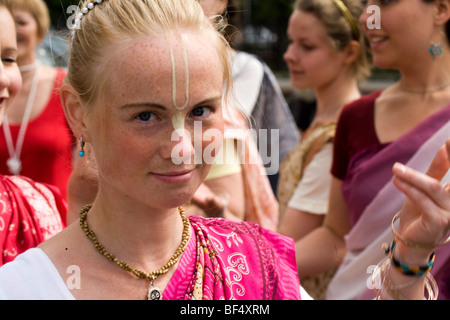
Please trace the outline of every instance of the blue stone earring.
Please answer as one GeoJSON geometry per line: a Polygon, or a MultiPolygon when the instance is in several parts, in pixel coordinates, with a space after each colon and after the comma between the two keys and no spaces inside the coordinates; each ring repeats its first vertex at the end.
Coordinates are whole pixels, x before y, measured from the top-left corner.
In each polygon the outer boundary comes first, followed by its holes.
{"type": "Polygon", "coordinates": [[[83,141],[83,137],[80,138],[80,143],[81,149],[78,154],[79,154],[80,157],[84,157],[85,156],[84,145],[85,147],[85,142],[83,141]]]}
{"type": "Polygon", "coordinates": [[[432,56],[434,61],[435,59],[436,61],[437,56],[441,55],[443,52],[443,44],[436,44],[432,42],[431,43],[431,44],[428,51],[432,56]]]}

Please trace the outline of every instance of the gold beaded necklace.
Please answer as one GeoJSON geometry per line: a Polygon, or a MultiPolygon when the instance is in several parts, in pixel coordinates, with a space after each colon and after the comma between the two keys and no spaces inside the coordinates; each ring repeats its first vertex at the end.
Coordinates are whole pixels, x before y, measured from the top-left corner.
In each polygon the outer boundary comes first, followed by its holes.
{"type": "Polygon", "coordinates": [[[183,222],[183,231],[181,243],[174,254],[166,264],[158,270],[148,273],[131,267],[127,263],[116,258],[115,255],[107,251],[101,243],[99,243],[94,232],[89,227],[86,220],[88,211],[91,209],[92,205],[86,205],[80,212],[80,225],[86,235],[98,251],[109,260],[117,264],[123,270],[131,273],[140,278],[150,280],[150,287],[147,296],[148,300],[162,300],[162,292],[159,288],[154,286],[154,280],[159,276],[167,273],[170,267],[176,264],[186,248],[190,234],[190,223],[184,212],[183,208],[179,207],[178,209],[183,222]]]}

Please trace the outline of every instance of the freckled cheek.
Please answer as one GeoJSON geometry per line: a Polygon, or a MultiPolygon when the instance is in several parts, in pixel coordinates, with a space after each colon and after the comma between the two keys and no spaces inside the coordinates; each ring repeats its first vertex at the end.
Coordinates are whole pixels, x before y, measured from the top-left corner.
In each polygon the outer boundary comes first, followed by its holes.
{"type": "Polygon", "coordinates": [[[216,157],[218,153],[222,147],[224,138],[223,119],[221,116],[220,119],[216,119],[210,125],[203,128],[201,145],[202,143],[202,150],[204,161],[208,159],[208,157],[212,158],[216,157]]]}
{"type": "Polygon", "coordinates": [[[104,170],[112,173],[116,172],[134,170],[141,167],[140,163],[147,163],[152,141],[143,138],[131,133],[124,129],[120,130],[121,126],[118,124],[110,120],[106,120],[101,122],[103,124],[98,123],[97,131],[94,136],[102,138],[94,140],[94,147],[97,151],[96,157],[98,157],[99,167],[103,167],[104,170]]]}

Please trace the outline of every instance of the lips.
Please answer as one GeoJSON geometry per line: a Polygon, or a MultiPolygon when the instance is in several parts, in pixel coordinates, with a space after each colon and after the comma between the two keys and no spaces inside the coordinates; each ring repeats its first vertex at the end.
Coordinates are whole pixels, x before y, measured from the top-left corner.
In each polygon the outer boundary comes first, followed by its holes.
{"type": "Polygon", "coordinates": [[[371,49],[376,49],[380,47],[388,38],[389,37],[381,36],[373,36],[369,37],[371,49]]]}
{"type": "Polygon", "coordinates": [[[297,71],[291,70],[291,74],[296,75],[302,75],[305,73],[302,71],[297,71]]]}
{"type": "Polygon", "coordinates": [[[194,169],[188,169],[190,170],[175,171],[160,173],[151,173],[156,179],[162,182],[170,184],[176,184],[183,183],[188,181],[192,178],[194,171],[194,169]]]}
{"type": "Polygon", "coordinates": [[[305,72],[301,70],[295,69],[293,69],[292,67],[290,68],[289,69],[291,76],[295,77],[296,76],[301,76],[305,74],[305,72]]]}

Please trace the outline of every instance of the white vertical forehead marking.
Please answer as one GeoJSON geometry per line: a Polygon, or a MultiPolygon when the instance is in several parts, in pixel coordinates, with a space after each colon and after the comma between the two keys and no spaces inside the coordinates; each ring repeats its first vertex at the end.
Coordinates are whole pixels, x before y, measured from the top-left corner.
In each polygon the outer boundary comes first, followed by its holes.
{"type": "Polygon", "coordinates": [[[172,47],[169,42],[170,53],[171,57],[172,69],[172,77],[173,99],[173,104],[176,109],[180,111],[184,110],[187,106],[189,102],[189,66],[186,49],[185,45],[183,41],[181,41],[183,50],[183,55],[185,64],[186,84],[186,100],[184,104],[180,106],[178,106],[176,102],[177,92],[177,86],[176,67],[175,60],[172,47]]]}
{"type": "Polygon", "coordinates": [[[168,35],[166,35],[168,41],[170,53],[171,62],[172,66],[172,84],[173,104],[174,108],[178,111],[172,118],[172,123],[174,130],[179,131],[184,131],[184,117],[181,111],[185,109],[188,105],[189,101],[189,66],[187,54],[186,47],[181,37],[179,37],[182,48],[183,55],[185,67],[185,72],[186,78],[185,82],[186,86],[185,101],[183,105],[178,105],[176,99],[177,101],[177,71],[173,49],[168,35]]]}
{"type": "Polygon", "coordinates": [[[184,134],[185,124],[185,119],[184,115],[181,111],[177,111],[175,115],[172,118],[172,124],[175,130],[179,136],[182,136],[184,134]]]}

